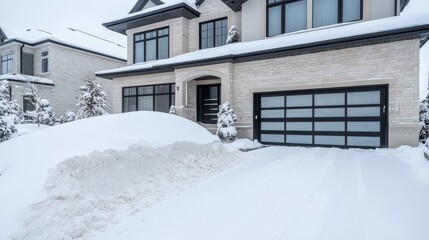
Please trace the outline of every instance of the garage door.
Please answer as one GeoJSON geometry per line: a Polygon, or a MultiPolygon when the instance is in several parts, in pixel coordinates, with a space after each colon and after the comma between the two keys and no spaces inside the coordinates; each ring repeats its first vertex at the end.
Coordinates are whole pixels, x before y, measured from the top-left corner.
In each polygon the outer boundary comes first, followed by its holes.
{"type": "Polygon", "coordinates": [[[377,86],[375,87],[367,87],[339,89],[318,90],[255,94],[255,134],[260,142],[267,144],[317,146],[351,147],[370,148],[387,147],[386,124],[386,86],[377,86]]]}

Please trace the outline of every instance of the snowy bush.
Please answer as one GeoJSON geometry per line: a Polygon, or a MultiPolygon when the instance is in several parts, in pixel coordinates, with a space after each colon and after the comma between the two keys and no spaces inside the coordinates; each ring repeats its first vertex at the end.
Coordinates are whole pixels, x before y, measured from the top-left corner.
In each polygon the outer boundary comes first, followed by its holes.
{"type": "Polygon", "coordinates": [[[85,81],[85,85],[80,87],[81,92],[77,99],[77,105],[79,108],[76,118],[81,119],[108,114],[106,110],[109,106],[106,100],[106,94],[103,90],[102,84],[96,83],[96,78],[94,74],[85,81]]]}
{"type": "Polygon", "coordinates": [[[169,112],[169,114],[176,114],[176,110],[174,105],[171,105],[169,112]]]}
{"type": "Polygon", "coordinates": [[[429,93],[426,98],[420,104],[420,110],[419,119],[420,121],[423,125],[419,135],[419,139],[424,145],[427,141],[427,139],[429,135],[429,93]]]}
{"type": "Polygon", "coordinates": [[[64,115],[61,116],[60,120],[60,124],[62,124],[74,121],[76,118],[75,113],[71,111],[67,111],[64,115]]]}
{"type": "Polygon", "coordinates": [[[225,103],[221,105],[219,111],[217,115],[218,118],[217,123],[217,135],[222,141],[226,142],[230,142],[234,141],[237,137],[237,132],[234,123],[235,122],[237,121],[237,117],[234,112],[229,102],[225,102],[225,103]]]}
{"type": "Polygon", "coordinates": [[[23,114],[21,109],[16,102],[9,99],[9,86],[7,81],[2,81],[0,84],[0,142],[4,141],[10,138],[11,135],[16,132],[15,124],[20,124],[23,120],[23,114]]]}
{"type": "Polygon", "coordinates": [[[17,131],[13,122],[11,118],[6,117],[4,118],[0,118],[0,142],[6,141],[7,140],[17,131]]]}
{"type": "Polygon", "coordinates": [[[237,29],[235,25],[232,25],[232,26],[228,33],[228,36],[226,44],[229,44],[239,42],[239,39],[240,37],[237,31],[237,29]]]}
{"type": "Polygon", "coordinates": [[[36,103],[41,106],[37,106],[36,104],[36,109],[38,109],[37,114],[37,118],[40,124],[48,125],[53,126],[55,123],[55,116],[52,110],[52,108],[48,100],[46,99],[42,99],[41,98],[40,103],[36,103]]]}

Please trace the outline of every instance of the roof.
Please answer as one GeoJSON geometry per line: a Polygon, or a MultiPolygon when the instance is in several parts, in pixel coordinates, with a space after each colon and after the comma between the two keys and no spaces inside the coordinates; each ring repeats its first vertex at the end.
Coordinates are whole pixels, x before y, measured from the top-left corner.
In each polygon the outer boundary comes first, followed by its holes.
{"type": "Polygon", "coordinates": [[[0,75],[0,81],[4,80],[20,82],[27,82],[44,85],[49,85],[54,86],[54,84],[52,80],[44,78],[33,76],[26,75],[20,74],[13,74],[12,73],[8,74],[0,75]]]}
{"type": "Polygon", "coordinates": [[[160,0],[139,0],[134,6],[129,13],[129,14],[141,11],[146,5],[149,1],[153,2],[156,5],[160,5],[165,3],[160,0]]]}
{"type": "MultiPolygon", "coordinates": [[[[190,0],[164,0],[165,3],[157,6],[148,8],[140,11],[134,12],[125,16],[121,18],[112,20],[102,24],[107,28],[111,30],[120,33],[124,35],[126,30],[133,28],[167,20],[180,17],[184,17],[190,19],[198,17],[200,13],[196,8],[195,2],[191,2],[190,0]]],[[[144,5],[140,8],[143,9],[144,5]]]]}
{"type": "Polygon", "coordinates": [[[0,26],[0,43],[2,43],[5,39],[6,41],[7,37],[5,33],[4,32],[0,26]]]}
{"type": "Polygon", "coordinates": [[[32,46],[36,46],[48,42],[76,49],[122,61],[126,61],[126,47],[120,45],[110,41],[77,29],[69,28],[64,28],[61,30],[53,33],[45,31],[41,29],[29,29],[18,36],[11,38],[0,44],[2,46],[14,42],[23,43],[32,46]]]}
{"type": "Polygon", "coordinates": [[[331,47],[334,45],[385,38],[393,38],[399,36],[420,35],[429,32],[429,14],[424,13],[420,14],[412,14],[369,21],[348,23],[319,28],[315,29],[311,29],[256,41],[236,43],[214,48],[200,50],[180,55],[167,59],[135,64],[124,67],[97,72],[97,76],[112,79],[116,77],[121,77],[165,71],[172,71],[177,67],[191,65],[206,65],[220,62],[243,61],[255,60],[255,58],[272,58],[284,53],[288,53],[318,48],[331,47]]]}
{"type": "Polygon", "coordinates": [[[400,0],[400,11],[402,12],[404,9],[408,4],[410,0],[400,0]]]}

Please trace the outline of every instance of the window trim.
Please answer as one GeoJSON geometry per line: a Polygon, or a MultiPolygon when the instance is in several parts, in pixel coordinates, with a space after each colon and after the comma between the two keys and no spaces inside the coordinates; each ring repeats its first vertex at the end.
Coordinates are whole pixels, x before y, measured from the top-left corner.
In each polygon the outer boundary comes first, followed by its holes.
{"type": "MultiPolygon", "coordinates": [[[[152,107],[152,111],[156,111],[155,108],[156,103],[155,102],[155,97],[161,95],[169,95],[169,107],[173,106],[172,101],[173,94],[175,98],[176,91],[175,88],[173,90],[172,85],[175,85],[175,81],[171,83],[158,84],[150,85],[146,85],[132,86],[122,87],[122,113],[125,113],[125,103],[124,99],[126,98],[130,98],[134,97],[136,101],[136,110],[134,111],[140,111],[138,107],[138,97],[143,96],[152,96],[153,98],[152,107]],[[169,85],[169,93],[157,93],[155,92],[156,88],[156,86],[160,86],[162,85],[169,85]],[[152,93],[150,94],[139,94],[138,92],[138,88],[141,87],[152,87],[152,93]],[[125,89],[129,89],[130,88],[135,88],[137,94],[133,95],[125,96],[125,89]]],[[[126,111],[129,112],[135,112],[133,111],[126,111]]]]}
{"type": "MultiPolygon", "coordinates": [[[[345,0],[337,0],[338,2],[338,16],[337,23],[332,24],[332,25],[337,24],[360,21],[363,19],[363,0],[360,0],[360,19],[349,21],[343,21],[343,1],[345,0]]],[[[315,14],[314,8],[314,4],[312,4],[312,28],[315,28],[314,25],[314,12],[315,14]]],[[[331,26],[329,25],[324,25],[326,26],[320,26],[316,28],[328,26],[331,26]]],[[[311,0],[313,1],[315,0],[311,0]]]]}
{"type": "MultiPolygon", "coordinates": [[[[227,36],[228,38],[228,28],[229,30],[228,18],[226,15],[225,17],[214,19],[202,22],[199,23],[199,48],[200,50],[204,49],[208,49],[211,48],[216,47],[216,42],[215,27],[215,22],[219,21],[226,20],[227,26],[226,25],[227,31],[226,37],[227,36]],[[212,47],[202,48],[202,25],[204,24],[211,23],[209,22],[213,22],[214,24],[213,32],[214,46],[212,47]]],[[[222,46],[226,45],[226,40],[223,45],[220,46],[222,46]]]]}
{"type": "MultiPolygon", "coordinates": [[[[171,57],[170,56],[170,26],[165,26],[167,27],[163,27],[155,29],[147,30],[142,32],[138,32],[133,34],[133,64],[147,62],[146,57],[146,44],[147,40],[151,40],[156,39],[156,58],[155,60],[160,60],[159,57],[159,47],[158,49],[159,43],[159,39],[162,38],[167,37],[167,47],[168,47],[167,51],[168,55],[167,58],[171,57]],[[139,43],[142,42],[144,46],[143,53],[143,61],[141,62],[136,62],[136,51],[135,49],[136,43],[139,43]],[[154,38],[146,39],[146,33],[152,32],[156,31],[156,37],[154,38]],[[168,34],[164,35],[160,37],[158,35],[158,31],[161,30],[166,30],[164,29],[168,29],[168,34]],[[143,35],[143,39],[142,40],[136,41],[136,36],[138,35],[143,35]]],[[[155,61],[154,60],[150,60],[153,61],[155,61]]]]}
{"type": "Polygon", "coordinates": [[[47,49],[46,51],[42,51],[41,54],[41,73],[44,74],[49,73],[49,52],[47,49]],[[48,71],[44,71],[43,62],[45,59],[47,63],[46,66],[46,70],[48,71]],[[47,55],[45,56],[42,55],[45,53],[47,53],[47,55]]]}
{"type": "Polygon", "coordinates": [[[13,51],[2,55],[0,55],[0,75],[9,74],[9,73],[13,73],[14,64],[13,59],[14,61],[14,53],[13,51]],[[11,61],[11,72],[3,73],[3,65],[6,61],[6,63],[8,62],[11,61]],[[9,59],[3,60],[3,57],[7,57],[11,55],[12,56],[11,59],[9,59]]]}

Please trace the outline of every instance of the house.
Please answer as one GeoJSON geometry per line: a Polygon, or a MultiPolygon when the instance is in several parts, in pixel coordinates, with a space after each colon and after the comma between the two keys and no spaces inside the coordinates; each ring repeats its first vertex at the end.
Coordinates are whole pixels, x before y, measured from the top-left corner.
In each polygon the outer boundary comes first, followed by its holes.
{"type": "MultiPolygon", "coordinates": [[[[37,87],[42,98],[49,99],[57,118],[68,111],[77,111],[76,98],[80,92],[79,88],[91,73],[104,69],[126,66],[125,59],[126,51],[124,47],[76,29],[68,28],[54,33],[48,32],[42,29],[29,29],[22,35],[7,39],[0,44],[0,80],[7,80],[11,88],[11,97],[18,102],[25,112],[34,111],[35,107],[29,91],[27,82],[31,82],[37,87]]],[[[108,100],[111,105],[110,96],[111,90],[110,81],[100,79],[108,94],[108,100]]]]}
{"type": "Polygon", "coordinates": [[[170,105],[175,105],[179,115],[200,123],[211,131],[215,131],[217,106],[226,101],[230,102],[239,118],[237,124],[239,136],[258,140],[263,143],[280,145],[354,147],[371,148],[418,144],[418,134],[421,127],[418,121],[419,83],[419,49],[429,31],[429,16],[424,14],[398,16],[406,1],[392,0],[202,0],[196,1],[178,0],[139,0],[128,15],[102,24],[109,29],[128,36],[128,66],[98,72],[97,76],[113,80],[114,113],[145,110],[167,112],[170,105]],[[241,43],[225,45],[229,28],[235,24],[241,37],[241,43]]]}

